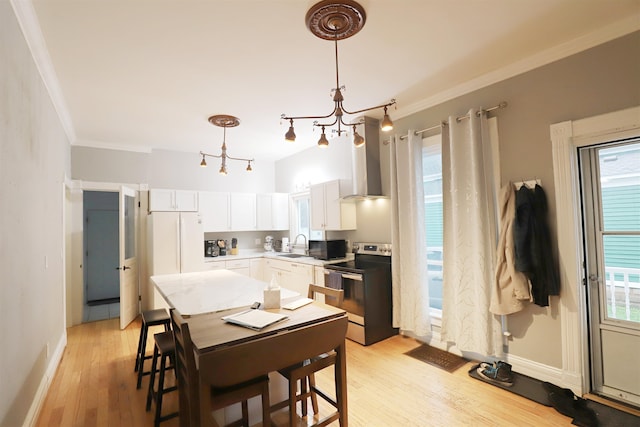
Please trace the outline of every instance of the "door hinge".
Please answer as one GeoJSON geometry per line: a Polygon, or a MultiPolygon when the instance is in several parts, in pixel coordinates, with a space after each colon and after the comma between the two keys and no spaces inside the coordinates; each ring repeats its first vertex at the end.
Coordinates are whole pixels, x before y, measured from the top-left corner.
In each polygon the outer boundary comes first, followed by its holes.
{"type": "Polygon", "coordinates": [[[138,301],[141,301],[141,295],[138,296],[138,301]]]}

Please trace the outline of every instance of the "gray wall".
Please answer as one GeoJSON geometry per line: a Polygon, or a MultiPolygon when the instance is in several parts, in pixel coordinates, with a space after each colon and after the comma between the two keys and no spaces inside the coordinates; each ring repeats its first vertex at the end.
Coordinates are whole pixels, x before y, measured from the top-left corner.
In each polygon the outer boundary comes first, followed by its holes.
{"type": "MultiPolygon", "coordinates": [[[[555,237],[555,195],[549,126],[554,123],[587,117],[640,105],[640,31],[605,44],[457,98],[396,121],[394,132],[402,135],[409,129],[420,130],[437,124],[451,115],[464,115],[470,107],[491,107],[507,100],[508,108],[497,111],[500,143],[500,163],[502,183],[539,178],[549,200],[549,219],[555,237]]],[[[562,367],[561,338],[558,297],[551,297],[551,307],[543,308],[532,305],[522,312],[508,316],[509,330],[514,334],[508,350],[512,354],[553,367],[562,367]]]]}
{"type": "Polygon", "coordinates": [[[228,176],[223,176],[218,173],[220,161],[216,159],[208,159],[208,167],[204,168],[199,166],[201,158],[198,154],[163,150],[154,150],[150,153],[135,152],[76,146],[72,146],[71,153],[73,179],[85,181],[139,184],[149,184],[150,188],[163,188],[192,190],[234,192],[250,192],[263,193],[274,192],[274,162],[260,162],[260,158],[252,164],[253,172],[245,172],[246,162],[227,160],[228,176]]]}
{"type": "Polygon", "coordinates": [[[38,388],[45,379],[47,368],[51,366],[52,356],[64,335],[63,234],[64,175],[70,176],[69,145],[61,124],[17,22],[10,2],[0,0],[0,143],[0,275],[0,340],[2,347],[0,354],[0,426],[21,426],[24,421],[38,388]]]}

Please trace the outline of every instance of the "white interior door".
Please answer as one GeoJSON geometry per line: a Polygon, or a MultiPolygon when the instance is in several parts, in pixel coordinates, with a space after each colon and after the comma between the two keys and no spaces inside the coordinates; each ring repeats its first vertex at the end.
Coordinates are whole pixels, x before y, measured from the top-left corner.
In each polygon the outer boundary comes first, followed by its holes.
{"type": "Polygon", "coordinates": [[[582,148],[580,157],[583,180],[584,207],[590,327],[592,372],[592,388],[596,393],[636,405],[640,404],[640,365],[637,358],[640,353],[640,169],[640,138],[592,147],[582,148]]]}
{"type": "Polygon", "coordinates": [[[139,296],[138,275],[138,268],[136,254],[136,244],[137,212],[136,191],[123,186],[119,193],[119,260],[120,288],[120,326],[122,330],[137,317],[139,311],[138,294],[139,296]]]}

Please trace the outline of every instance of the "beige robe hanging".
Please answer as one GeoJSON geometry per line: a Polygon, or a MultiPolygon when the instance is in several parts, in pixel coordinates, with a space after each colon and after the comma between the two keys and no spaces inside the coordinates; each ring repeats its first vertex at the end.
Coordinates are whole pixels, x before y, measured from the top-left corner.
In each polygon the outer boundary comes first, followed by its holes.
{"type": "Polygon", "coordinates": [[[490,307],[491,312],[498,315],[505,315],[521,311],[527,303],[532,301],[529,281],[525,274],[515,269],[513,239],[513,225],[515,218],[515,191],[511,182],[501,188],[499,197],[500,217],[500,233],[496,256],[496,262],[495,277],[490,307]]]}

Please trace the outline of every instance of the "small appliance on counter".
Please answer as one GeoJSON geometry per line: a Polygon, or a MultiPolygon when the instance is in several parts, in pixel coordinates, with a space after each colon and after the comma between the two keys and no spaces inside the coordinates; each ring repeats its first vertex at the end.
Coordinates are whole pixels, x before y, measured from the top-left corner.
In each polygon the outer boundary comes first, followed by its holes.
{"type": "Polygon", "coordinates": [[[309,240],[309,255],[317,259],[324,260],[328,260],[340,258],[345,258],[346,254],[346,240],[342,239],[343,240],[309,240]]]}
{"type": "Polygon", "coordinates": [[[226,256],[227,254],[227,241],[225,240],[220,239],[218,240],[217,241],[217,245],[219,249],[219,255],[222,256],[226,256]]]}
{"type": "Polygon", "coordinates": [[[219,249],[215,240],[205,240],[204,243],[204,256],[207,257],[215,257],[219,255],[219,249]]]}
{"type": "Polygon", "coordinates": [[[287,253],[291,252],[291,249],[289,239],[288,237],[283,237],[281,243],[281,252],[287,253]]]}
{"type": "Polygon", "coordinates": [[[274,251],[273,244],[273,236],[268,235],[265,237],[264,250],[267,252],[272,252],[274,251]]]}

